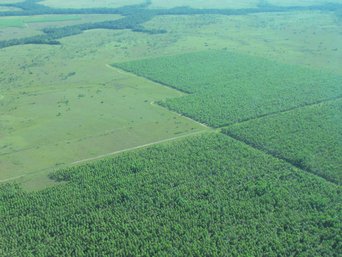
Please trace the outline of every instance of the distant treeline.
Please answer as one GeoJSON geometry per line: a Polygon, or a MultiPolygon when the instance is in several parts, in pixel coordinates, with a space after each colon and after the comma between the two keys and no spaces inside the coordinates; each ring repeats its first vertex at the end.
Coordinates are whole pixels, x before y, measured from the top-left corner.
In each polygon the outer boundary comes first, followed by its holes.
{"type": "Polygon", "coordinates": [[[16,11],[0,12],[0,16],[23,16],[55,14],[118,14],[124,16],[122,19],[93,23],[88,23],[58,28],[49,28],[43,29],[44,34],[25,38],[0,41],[0,48],[17,45],[30,44],[50,44],[52,45],[59,44],[58,39],[68,36],[79,34],[84,30],[97,29],[112,29],[116,30],[123,29],[131,29],[132,31],[152,34],[165,33],[165,30],[148,30],[144,28],[142,24],[152,19],[153,17],[161,15],[201,15],[208,14],[231,15],[245,15],[254,13],[271,12],[281,12],[305,10],[312,10],[333,11],[337,13],[342,13],[342,4],[331,4],[308,6],[300,6],[282,7],[265,4],[260,5],[256,8],[230,9],[196,9],[188,7],[179,7],[168,9],[147,9],[150,1],[137,5],[131,5],[118,8],[102,8],[80,9],[57,9],[38,4],[42,0],[27,0],[23,2],[8,4],[0,4],[0,6],[14,7],[22,10],[16,11]]]}
{"type": "Polygon", "coordinates": [[[61,44],[57,40],[65,37],[79,34],[86,30],[95,29],[111,29],[115,30],[124,29],[131,29],[132,31],[153,34],[158,34],[167,32],[162,30],[148,30],[140,25],[152,17],[143,13],[136,15],[128,16],[121,19],[101,22],[93,23],[88,23],[76,25],[57,28],[47,28],[43,29],[44,34],[25,38],[0,41],[0,48],[3,48],[16,45],[33,44],[47,44],[54,45],[61,44]]]}

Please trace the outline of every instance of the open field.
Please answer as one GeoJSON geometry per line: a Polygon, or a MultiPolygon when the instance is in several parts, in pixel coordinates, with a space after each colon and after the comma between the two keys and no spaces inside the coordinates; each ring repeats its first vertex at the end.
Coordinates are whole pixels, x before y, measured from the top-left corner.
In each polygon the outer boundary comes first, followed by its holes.
{"type": "Polygon", "coordinates": [[[288,160],[306,170],[339,184],[342,184],[342,164],[341,160],[342,152],[342,99],[332,101],[275,115],[262,118],[231,126],[223,130],[223,132],[275,155],[288,160]]]}
{"type": "MultiPolygon", "coordinates": [[[[130,32],[119,33],[96,31],[101,37],[94,37],[94,33],[88,33],[64,40],[66,46],[60,47],[23,46],[4,49],[0,52],[6,70],[2,71],[0,110],[1,137],[0,156],[1,180],[19,177],[28,189],[40,188],[41,184],[48,183],[45,176],[53,169],[80,160],[104,154],[198,131],[207,128],[151,103],[170,97],[179,97],[181,93],[105,65],[116,58],[123,59],[131,48],[130,55],[136,54],[134,50],[135,41],[131,40],[132,45],[121,42],[113,42],[113,37],[120,41],[125,37],[135,36],[130,32]],[[88,37],[87,41],[81,49],[78,43],[80,37],[88,37]]],[[[140,52],[143,49],[137,46],[140,52]]]]}
{"type": "Polygon", "coordinates": [[[171,8],[183,6],[188,6],[194,8],[217,8],[221,9],[228,8],[232,8],[236,9],[241,8],[251,8],[256,7],[259,1],[255,0],[246,0],[242,1],[226,0],[225,1],[219,0],[213,0],[209,1],[201,0],[175,0],[171,1],[157,0],[152,0],[151,3],[150,8],[171,8]]]}
{"type": "Polygon", "coordinates": [[[31,23],[41,23],[60,22],[67,21],[80,20],[80,17],[75,15],[46,15],[44,16],[36,16],[20,17],[0,18],[0,29],[8,27],[22,27],[26,26],[31,23]]]}
{"type": "Polygon", "coordinates": [[[202,15],[187,16],[159,16],[146,23],[145,27],[149,29],[165,29],[168,33],[168,37],[172,37],[175,42],[172,49],[166,48],[165,55],[175,54],[176,51],[198,51],[208,49],[221,49],[226,48],[231,51],[245,53],[249,55],[257,56],[270,59],[279,62],[306,66],[314,69],[331,71],[342,75],[342,67],[339,62],[342,58],[342,51],[340,48],[340,42],[342,42],[342,18],[337,17],[335,13],[314,11],[300,12],[270,13],[230,16],[214,15],[200,16],[202,15]]]}
{"type": "Polygon", "coordinates": [[[119,15],[97,14],[92,14],[90,15],[46,15],[24,16],[4,17],[0,17],[0,40],[18,39],[43,34],[42,29],[46,28],[55,27],[61,27],[74,25],[86,23],[91,22],[98,22],[110,20],[115,20],[121,17],[119,15]]]}
{"type": "Polygon", "coordinates": [[[20,9],[12,7],[0,6],[0,14],[1,12],[16,11],[20,11],[20,9]]]}
{"type": "Polygon", "coordinates": [[[1,0],[1,4],[8,4],[17,3],[24,2],[24,0],[1,0]]]}
{"type": "Polygon", "coordinates": [[[270,0],[266,1],[254,0],[245,0],[241,1],[229,0],[213,0],[209,1],[203,0],[175,0],[171,1],[159,0],[151,0],[151,4],[150,8],[172,8],[182,6],[188,6],[194,8],[204,8],[208,9],[213,8],[220,8],[224,9],[226,8],[231,9],[252,8],[256,8],[258,5],[267,4],[278,6],[307,6],[324,4],[328,2],[331,3],[342,3],[342,0],[325,1],[327,0],[303,0],[299,1],[291,0],[270,0]]]}
{"type": "Polygon", "coordinates": [[[58,180],[67,180],[66,184],[34,193],[26,193],[15,187],[7,186],[0,191],[0,199],[6,199],[0,217],[2,221],[0,228],[0,253],[7,255],[29,255],[33,250],[36,254],[47,255],[90,255],[94,253],[105,256],[110,255],[124,255],[188,256],[195,253],[199,256],[257,256],[262,253],[268,256],[282,255],[291,256],[300,253],[304,256],[337,256],[341,217],[338,212],[341,200],[339,187],[320,178],[295,169],[287,163],[266,155],[239,142],[219,134],[207,134],[126,154],[79,167],[57,172],[53,177],[58,180]],[[25,222],[29,216],[31,222],[25,222]]]}
{"type": "Polygon", "coordinates": [[[145,2],[144,0],[103,0],[99,1],[95,0],[74,0],[70,1],[66,0],[45,0],[39,3],[54,8],[100,8],[98,7],[115,8],[130,5],[141,4],[145,2]]]}
{"type": "Polygon", "coordinates": [[[299,1],[293,0],[268,0],[264,2],[266,2],[272,5],[283,6],[304,6],[319,5],[329,3],[342,3],[342,1],[340,0],[303,0],[299,1]]]}
{"type": "Polygon", "coordinates": [[[115,64],[115,66],[169,86],[192,94],[180,98],[168,99],[160,104],[172,110],[179,112],[198,121],[214,127],[218,127],[290,109],[342,96],[342,77],[327,73],[309,70],[298,66],[291,66],[245,55],[236,54],[226,51],[206,51],[194,53],[115,64]]]}

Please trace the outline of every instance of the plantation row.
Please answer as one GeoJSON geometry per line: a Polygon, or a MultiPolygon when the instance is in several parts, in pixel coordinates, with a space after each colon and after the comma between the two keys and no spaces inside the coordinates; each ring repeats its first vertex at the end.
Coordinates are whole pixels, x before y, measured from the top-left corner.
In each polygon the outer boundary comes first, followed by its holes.
{"type": "Polygon", "coordinates": [[[18,187],[10,184],[0,187],[0,256],[7,256],[275,256],[338,256],[341,252],[341,188],[320,178],[301,171],[286,163],[256,150],[221,134],[206,134],[170,144],[162,145],[121,155],[114,158],[56,172],[52,177],[57,180],[67,180],[66,184],[33,193],[25,193],[18,187]]]}
{"type": "Polygon", "coordinates": [[[342,96],[342,77],[299,67],[278,63],[264,59],[230,52],[222,50],[223,51],[206,51],[167,57],[136,61],[125,63],[113,64],[117,67],[192,94],[187,96],[166,100],[162,105],[196,120],[214,127],[219,127],[254,118],[325,100],[342,96]]]}
{"type": "Polygon", "coordinates": [[[233,137],[285,159],[306,170],[339,184],[342,184],[342,164],[341,160],[342,152],[342,99],[296,110],[243,123],[234,125],[223,129],[223,132],[233,137]]]}

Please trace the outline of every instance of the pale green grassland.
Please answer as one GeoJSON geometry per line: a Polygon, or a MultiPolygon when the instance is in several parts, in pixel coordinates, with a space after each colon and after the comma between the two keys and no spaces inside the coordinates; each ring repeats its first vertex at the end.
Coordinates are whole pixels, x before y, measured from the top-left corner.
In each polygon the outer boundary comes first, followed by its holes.
{"type": "Polygon", "coordinates": [[[12,7],[0,6],[0,12],[16,11],[19,11],[20,9],[12,7]]]}
{"type": "Polygon", "coordinates": [[[226,48],[230,50],[271,59],[280,62],[292,64],[297,64],[316,69],[322,69],[342,74],[342,68],[341,64],[342,56],[342,21],[338,19],[334,13],[324,13],[316,11],[309,11],[307,12],[273,13],[271,14],[259,14],[243,16],[229,16],[213,15],[204,17],[198,16],[166,16],[156,17],[145,25],[149,28],[165,29],[171,34],[176,42],[172,47],[165,49],[165,55],[170,55],[174,53],[196,51],[207,49],[221,49],[226,48]]]}
{"type": "Polygon", "coordinates": [[[243,1],[229,0],[179,0],[168,1],[162,0],[152,0],[151,8],[170,8],[182,6],[188,6],[194,8],[228,8],[232,9],[245,8],[254,8],[261,4],[266,2],[273,5],[280,6],[307,6],[328,3],[326,2],[333,3],[341,3],[342,1],[340,0],[326,1],[328,0],[303,0],[299,1],[293,0],[270,0],[266,1],[254,0],[241,0],[243,1]]]}
{"type": "Polygon", "coordinates": [[[144,0],[100,0],[102,1],[96,0],[71,0],[73,1],[67,0],[46,0],[39,3],[54,8],[98,8],[100,7],[115,8],[123,6],[138,4],[144,3],[144,0]]]}
{"type": "Polygon", "coordinates": [[[111,20],[120,18],[120,15],[104,14],[92,14],[90,15],[42,15],[30,16],[8,17],[0,17],[0,40],[6,40],[27,37],[43,34],[42,29],[48,27],[59,27],[79,24],[91,22],[97,22],[111,20]]]}
{"type": "Polygon", "coordinates": [[[182,6],[188,6],[194,8],[233,8],[231,9],[240,8],[247,8],[256,7],[259,1],[257,0],[246,0],[242,1],[228,0],[213,0],[209,1],[205,0],[175,0],[171,1],[159,0],[152,0],[151,8],[170,8],[182,6]]]}
{"type": "Polygon", "coordinates": [[[80,17],[76,15],[40,15],[42,16],[37,16],[17,17],[1,18],[0,21],[0,28],[13,27],[21,27],[28,26],[28,24],[33,23],[41,23],[60,22],[67,21],[80,20],[80,17]]]}
{"type": "Polygon", "coordinates": [[[9,4],[22,2],[25,0],[1,0],[0,4],[1,3],[2,4],[9,4]]]}
{"type": "Polygon", "coordinates": [[[306,6],[323,4],[328,3],[342,3],[342,1],[340,0],[299,0],[301,1],[295,0],[269,0],[267,1],[270,5],[271,4],[279,6],[306,6]]]}
{"type": "MultiPolygon", "coordinates": [[[[256,0],[245,0],[241,1],[231,0],[176,0],[169,1],[161,0],[152,0],[151,3],[150,8],[171,8],[183,6],[188,6],[194,8],[215,8],[222,9],[227,8],[231,9],[248,8],[254,8],[264,1],[256,0]]],[[[104,0],[100,1],[96,0],[75,0],[71,1],[61,0],[45,0],[40,3],[50,7],[59,8],[87,8],[110,7],[116,8],[121,6],[137,4],[141,4],[145,2],[144,0],[131,0],[127,1],[123,0],[104,0]]],[[[341,0],[334,0],[330,1],[322,0],[304,0],[300,1],[290,0],[269,0],[268,3],[279,6],[305,6],[328,3],[341,3],[341,0]]]]}
{"type": "Polygon", "coordinates": [[[0,179],[5,180],[18,177],[27,189],[35,189],[48,184],[47,173],[53,169],[81,160],[94,157],[116,151],[197,132],[208,129],[198,124],[151,103],[165,98],[181,96],[180,92],[158,85],[144,79],[105,66],[115,60],[126,60],[140,55],[145,56],[147,51],[152,51],[152,46],[149,42],[151,36],[127,31],[121,32],[98,30],[62,40],[64,46],[21,46],[3,49],[0,53],[4,68],[1,72],[0,131],[0,179]],[[84,42],[81,46],[78,42],[84,42]]]}

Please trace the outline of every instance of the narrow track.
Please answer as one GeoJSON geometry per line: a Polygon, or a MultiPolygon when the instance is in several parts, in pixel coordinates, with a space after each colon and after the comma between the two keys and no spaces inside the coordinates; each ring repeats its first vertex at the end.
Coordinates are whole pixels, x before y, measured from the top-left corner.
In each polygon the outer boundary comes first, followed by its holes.
{"type": "Polygon", "coordinates": [[[76,161],[71,163],[70,165],[74,165],[96,160],[111,156],[122,153],[130,151],[144,148],[155,145],[163,143],[172,141],[183,138],[207,132],[207,130],[202,130],[187,134],[186,134],[179,136],[161,140],[134,147],[129,148],[112,152],[100,155],[94,157],[76,161]]]}
{"type": "MultiPolygon", "coordinates": [[[[175,137],[165,139],[156,141],[149,143],[133,147],[120,150],[111,152],[93,157],[79,160],[66,164],[59,168],[64,168],[76,165],[82,164],[88,162],[97,160],[116,155],[122,153],[131,151],[144,148],[151,146],[160,144],[162,143],[171,142],[179,139],[188,137],[207,132],[209,131],[204,129],[204,130],[197,131],[195,132],[182,135],[175,137]]],[[[0,180],[0,184],[1,183],[9,182],[14,180],[32,175],[35,175],[52,169],[46,168],[48,169],[44,169],[26,174],[2,180],[0,180]]]]}

